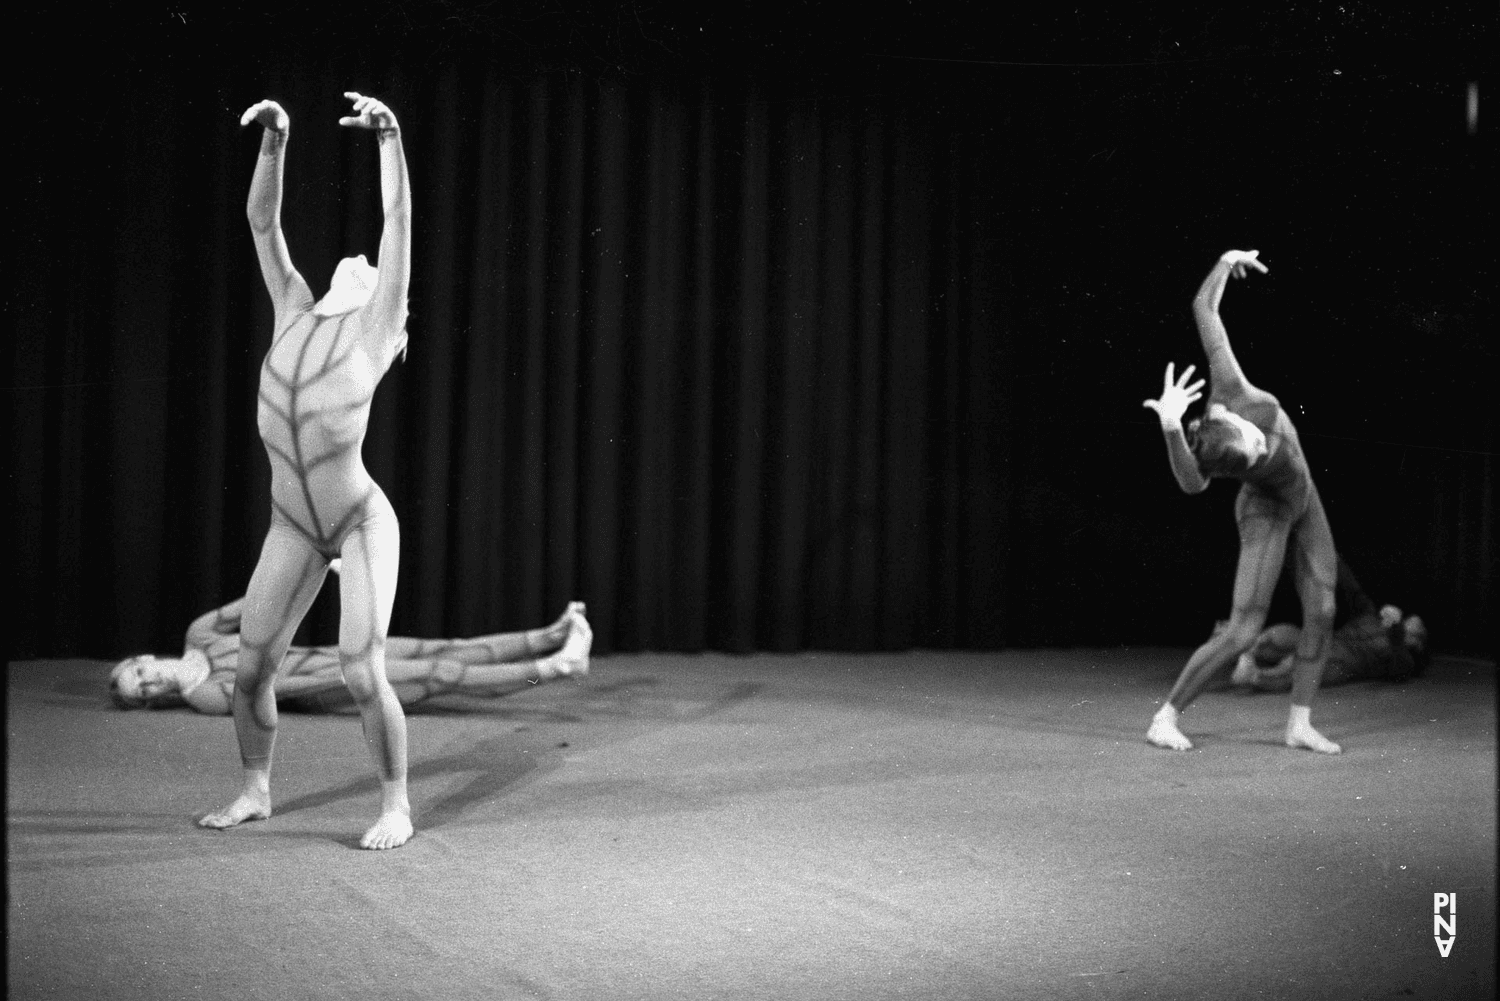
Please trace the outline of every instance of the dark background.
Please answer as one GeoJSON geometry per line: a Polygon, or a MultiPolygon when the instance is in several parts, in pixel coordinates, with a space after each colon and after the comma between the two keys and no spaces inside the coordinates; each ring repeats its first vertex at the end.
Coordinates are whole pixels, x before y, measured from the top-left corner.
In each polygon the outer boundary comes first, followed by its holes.
{"type": "MultiPolygon", "coordinates": [[[[542,624],[573,597],[588,601],[598,651],[1193,644],[1226,612],[1237,545],[1229,484],[1192,499],[1177,492],[1151,412],[1165,362],[1202,362],[1188,302],[1219,252],[1258,247],[1271,274],[1229,288],[1223,314],[1246,373],[1279,397],[1299,426],[1340,547],[1374,597],[1423,614],[1439,650],[1494,655],[1494,380],[1492,4],[1395,16],[1367,3],[1219,8],[1194,14],[996,16],[987,4],[745,6],[691,14],[662,3],[356,5],[337,23],[295,8],[180,5],[59,15],[14,32],[4,92],[10,124],[6,381],[12,545],[11,657],[99,656],[175,649],[191,617],[243,592],[268,520],[268,465],[255,430],[254,392],[271,318],[242,211],[259,138],[237,116],[261,97],[277,98],[293,116],[283,223],[296,264],[321,295],[340,256],[375,252],[381,223],[374,141],[336,127],[351,88],[386,99],[402,121],[415,205],[409,358],[381,383],[364,454],[403,522],[402,565],[392,632],[458,636],[542,624]],[[1469,82],[1481,90],[1478,131],[1465,127],[1469,82]]],[[[335,636],[336,591],[328,588],[300,635],[323,642],[335,636]]]]}

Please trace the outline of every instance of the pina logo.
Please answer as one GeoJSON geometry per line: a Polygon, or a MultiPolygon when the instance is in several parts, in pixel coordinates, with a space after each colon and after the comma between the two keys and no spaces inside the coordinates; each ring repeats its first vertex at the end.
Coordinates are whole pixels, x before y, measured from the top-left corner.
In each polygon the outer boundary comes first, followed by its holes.
{"type": "Polygon", "coordinates": [[[1456,893],[1434,893],[1434,936],[1440,955],[1444,958],[1448,958],[1456,937],[1456,893]]]}

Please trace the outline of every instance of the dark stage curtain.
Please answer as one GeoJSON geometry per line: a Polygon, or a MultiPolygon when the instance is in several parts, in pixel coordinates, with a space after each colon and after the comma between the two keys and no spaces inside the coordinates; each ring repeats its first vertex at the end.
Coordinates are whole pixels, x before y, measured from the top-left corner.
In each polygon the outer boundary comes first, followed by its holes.
{"type": "MultiPolygon", "coordinates": [[[[364,456],[402,518],[402,564],[393,633],[460,635],[543,624],[574,597],[588,601],[599,649],[770,650],[1195,642],[1227,608],[1235,547],[1229,487],[1186,499],[1174,489],[1144,397],[1156,395],[1165,361],[1201,361],[1186,305],[1214,257],[1229,246],[1261,246],[1271,278],[1229,290],[1224,310],[1246,371],[1280,396],[1301,428],[1341,546],[1374,596],[1424,613],[1441,648],[1489,651],[1494,599],[1494,436],[1482,370],[1494,363],[1481,188],[1482,142],[1435,120],[1464,85],[1423,64],[1415,97],[1393,82],[1346,94],[1333,77],[1195,66],[1100,70],[952,66],[869,57],[849,72],[717,68],[608,74],[511,63],[483,46],[265,51],[191,35],[144,52],[118,51],[76,82],[33,82],[17,207],[9,401],[14,546],[13,657],[169,652],[194,614],[242,593],[268,521],[268,466],[255,429],[254,392],[272,321],[242,209],[259,135],[236,124],[243,107],[270,95],[293,115],[282,220],[296,264],[320,293],[341,256],[376,252],[381,225],[374,141],[336,127],[348,88],[382,96],[402,120],[416,206],[409,353],[378,390],[364,456]]],[[[301,636],[329,640],[338,614],[331,587],[301,636]]]]}

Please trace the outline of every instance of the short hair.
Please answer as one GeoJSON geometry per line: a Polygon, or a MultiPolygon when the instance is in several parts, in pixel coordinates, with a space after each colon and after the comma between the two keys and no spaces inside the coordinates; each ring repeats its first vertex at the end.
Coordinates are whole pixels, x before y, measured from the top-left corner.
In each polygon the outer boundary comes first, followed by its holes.
{"type": "Polygon", "coordinates": [[[112,676],[109,683],[110,696],[113,703],[119,709],[134,709],[145,708],[149,702],[143,697],[126,695],[119,687],[119,680],[117,676],[112,676]]]}
{"type": "Polygon", "coordinates": [[[1186,442],[1202,473],[1209,475],[1237,476],[1248,470],[1250,461],[1243,451],[1236,447],[1245,440],[1241,429],[1231,422],[1222,418],[1204,415],[1189,422],[1185,429],[1186,442]]]}
{"type": "Polygon", "coordinates": [[[111,700],[117,708],[126,710],[148,708],[166,708],[185,704],[186,700],[180,693],[170,691],[151,696],[129,695],[122,691],[119,684],[120,673],[123,667],[145,655],[139,655],[118,662],[112,670],[109,684],[111,700]]]}

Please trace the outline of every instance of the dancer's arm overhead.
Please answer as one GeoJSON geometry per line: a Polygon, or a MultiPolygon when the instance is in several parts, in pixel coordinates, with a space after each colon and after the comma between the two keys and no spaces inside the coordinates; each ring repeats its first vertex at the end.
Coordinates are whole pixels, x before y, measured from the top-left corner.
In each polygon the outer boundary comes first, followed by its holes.
{"type": "Polygon", "coordinates": [[[289,131],[289,117],[276,101],[263,100],[245,111],[241,118],[241,126],[256,122],[263,126],[262,142],[251,185],[246,208],[264,280],[275,309],[278,331],[282,325],[281,319],[290,307],[310,308],[314,299],[307,284],[293,264],[280,224],[285,152],[289,131]]]}
{"type": "Polygon", "coordinates": [[[378,275],[375,288],[367,307],[378,320],[378,324],[390,339],[387,344],[388,358],[403,350],[405,343],[411,248],[411,205],[408,173],[400,129],[394,113],[378,99],[347,91],[344,96],[353,102],[353,115],[340,118],[341,126],[369,129],[377,132],[384,222],[377,262],[378,275]]]}
{"type": "Polygon", "coordinates": [[[1251,384],[1244,374],[1230,346],[1228,335],[1219,313],[1219,306],[1228,278],[1245,278],[1251,269],[1264,274],[1269,271],[1258,259],[1258,251],[1231,250],[1224,253],[1205,278],[1193,302],[1193,314],[1210,370],[1210,407],[1217,402],[1263,428],[1272,425],[1278,403],[1275,397],[1251,384]]]}

